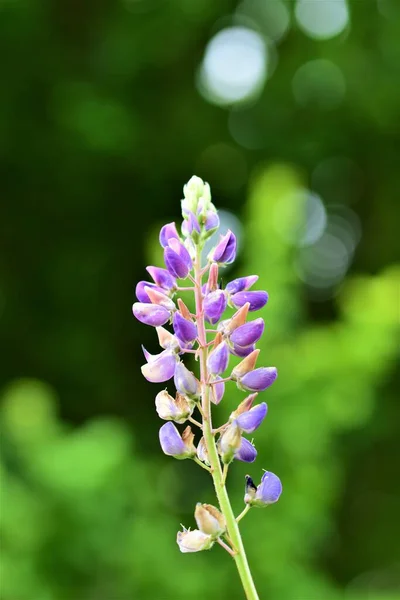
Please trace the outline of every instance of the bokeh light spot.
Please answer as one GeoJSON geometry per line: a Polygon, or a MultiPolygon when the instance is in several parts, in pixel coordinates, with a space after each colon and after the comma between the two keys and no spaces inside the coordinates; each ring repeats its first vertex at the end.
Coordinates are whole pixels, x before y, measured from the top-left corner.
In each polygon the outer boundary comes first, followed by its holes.
{"type": "Polygon", "coordinates": [[[270,39],[276,41],[280,40],[284,36],[288,29],[290,24],[290,16],[287,6],[280,0],[244,0],[238,7],[236,13],[236,17],[242,17],[251,19],[260,31],[270,39]]]}
{"type": "Polygon", "coordinates": [[[341,33],[349,23],[349,11],[345,0],[298,0],[295,9],[295,13],[296,19],[301,29],[310,37],[321,40],[331,38],[341,33]]]}
{"type": "Polygon", "coordinates": [[[327,109],[337,106],[344,98],[346,90],[346,86],[343,74],[339,67],[329,60],[321,59],[317,59],[306,63],[299,68],[295,74],[292,83],[293,93],[296,100],[299,105],[304,106],[311,104],[327,109]]]}
{"type": "Polygon", "coordinates": [[[325,229],[327,221],[326,211],[323,202],[319,196],[307,190],[298,190],[296,193],[284,196],[279,201],[276,205],[273,216],[275,228],[283,239],[288,243],[302,247],[315,243],[322,235],[325,229]]]}

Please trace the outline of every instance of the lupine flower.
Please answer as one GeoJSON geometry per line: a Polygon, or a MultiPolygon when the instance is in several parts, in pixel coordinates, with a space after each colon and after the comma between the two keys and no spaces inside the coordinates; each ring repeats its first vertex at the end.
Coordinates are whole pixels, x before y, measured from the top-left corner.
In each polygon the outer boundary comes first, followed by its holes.
{"type": "Polygon", "coordinates": [[[173,276],[179,278],[186,278],[192,267],[192,260],[185,246],[178,240],[174,238],[168,239],[168,246],[165,247],[164,252],[164,260],[169,273],[173,276]]]}
{"type": "Polygon", "coordinates": [[[177,543],[181,552],[183,553],[196,552],[210,549],[214,543],[213,537],[198,530],[192,530],[192,531],[184,529],[184,531],[180,531],[177,535],[177,543]]]}
{"type": "Polygon", "coordinates": [[[160,418],[167,420],[171,420],[177,423],[184,423],[193,412],[195,404],[192,400],[178,393],[176,394],[176,398],[173,398],[165,389],[157,394],[155,400],[156,410],[160,418]]]}
{"type": "Polygon", "coordinates": [[[252,275],[254,276],[250,276],[238,278],[232,281],[227,284],[225,289],[228,293],[232,295],[240,292],[249,290],[257,281],[259,277],[256,275],[252,275]]]}
{"type": "Polygon", "coordinates": [[[211,382],[216,382],[216,381],[219,383],[215,383],[212,385],[211,392],[211,401],[215,404],[219,404],[224,395],[225,389],[225,383],[222,381],[219,382],[218,381],[221,380],[221,377],[217,376],[213,377],[211,377],[211,382]]]}
{"type": "Polygon", "coordinates": [[[277,502],[282,492],[282,485],[278,476],[271,472],[265,471],[263,475],[259,486],[255,486],[253,480],[247,474],[246,479],[245,495],[244,499],[245,503],[255,507],[264,507],[277,502]]]}
{"type": "Polygon", "coordinates": [[[255,350],[255,346],[254,344],[250,346],[243,347],[238,345],[233,344],[230,348],[230,352],[236,356],[241,357],[246,357],[251,354],[255,350]]]}
{"type": "Polygon", "coordinates": [[[193,444],[193,440],[194,436],[189,425],[181,435],[173,423],[169,421],[160,428],[159,434],[160,444],[163,451],[166,455],[173,456],[174,458],[181,459],[192,458],[196,453],[196,449],[193,444]]]}
{"type": "Polygon", "coordinates": [[[204,223],[204,227],[207,232],[212,232],[212,230],[216,229],[219,227],[220,221],[218,215],[216,211],[209,210],[206,214],[206,218],[204,223]]]}
{"type": "Polygon", "coordinates": [[[256,461],[257,453],[256,449],[251,442],[245,438],[241,437],[241,443],[239,449],[235,453],[234,458],[243,462],[248,462],[250,463],[256,461]]]}
{"type": "Polygon", "coordinates": [[[264,367],[253,370],[247,373],[236,382],[239,388],[251,391],[256,391],[258,392],[263,391],[273,384],[277,377],[277,371],[275,367],[264,367]]]}
{"type": "Polygon", "coordinates": [[[200,461],[204,462],[205,464],[209,466],[210,465],[208,453],[204,437],[201,437],[197,447],[197,457],[198,457],[200,461]]]}
{"type": "Polygon", "coordinates": [[[218,444],[218,449],[223,462],[228,465],[232,461],[236,454],[239,450],[241,446],[242,442],[241,430],[235,421],[228,425],[222,433],[219,439],[218,444]]]}
{"type": "Polygon", "coordinates": [[[187,319],[182,316],[179,312],[175,312],[173,319],[173,326],[175,334],[179,340],[181,340],[185,345],[193,341],[197,338],[197,328],[193,321],[187,319]]]}
{"type": "Polygon", "coordinates": [[[207,359],[207,366],[211,374],[215,375],[223,373],[227,368],[229,360],[229,354],[228,347],[226,342],[221,342],[209,355],[207,359]]]}
{"type": "Polygon", "coordinates": [[[147,287],[154,289],[155,289],[160,292],[164,292],[163,288],[160,288],[154,284],[150,282],[144,281],[139,281],[137,285],[136,284],[135,294],[139,302],[144,303],[151,303],[151,300],[145,290],[146,286],[147,287]]]}
{"type": "Polygon", "coordinates": [[[175,278],[171,276],[167,269],[151,266],[145,268],[153,279],[156,285],[157,286],[164,289],[170,291],[176,288],[176,282],[175,278]]]}
{"type": "Polygon", "coordinates": [[[247,433],[251,433],[255,431],[260,425],[265,417],[267,413],[267,404],[264,402],[255,406],[246,412],[244,412],[237,417],[236,422],[242,431],[247,433]]]}
{"type": "Polygon", "coordinates": [[[171,315],[169,310],[162,306],[158,305],[139,302],[135,302],[132,307],[132,311],[135,317],[140,321],[145,324],[155,327],[163,325],[169,321],[171,315]]]}
{"type": "Polygon", "coordinates": [[[165,290],[159,291],[155,288],[145,286],[144,290],[150,299],[153,304],[160,306],[162,306],[171,312],[172,314],[176,309],[175,303],[166,295],[165,290]]]}
{"type": "Polygon", "coordinates": [[[211,260],[218,263],[223,264],[228,264],[232,263],[235,259],[236,253],[236,237],[229,229],[225,236],[221,236],[220,241],[211,254],[211,260]]]}
{"type": "Polygon", "coordinates": [[[197,218],[192,211],[188,211],[185,219],[182,224],[182,232],[185,237],[192,236],[195,241],[198,241],[200,236],[201,230],[199,222],[197,218]]]}
{"type": "Polygon", "coordinates": [[[228,336],[237,328],[245,324],[247,317],[249,309],[250,303],[245,303],[231,318],[223,321],[219,323],[217,328],[223,335],[228,336]]]}
{"type": "Polygon", "coordinates": [[[147,363],[141,367],[142,374],[149,382],[156,383],[164,382],[172,378],[174,375],[177,364],[177,355],[168,349],[157,355],[151,355],[146,351],[144,351],[147,363]]]}
{"type": "Polygon", "coordinates": [[[184,364],[181,361],[177,363],[174,374],[174,383],[176,388],[178,392],[189,397],[193,397],[198,395],[199,387],[199,383],[193,373],[188,370],[184,364]]]}
{"type": "Polygon", "coordinates": [[[227,306],[227,301],[226,294],[221,290],[216,290],[206,295],[204,299],[204,312],[205,318],[207,322],[214,325],[218,322],[221,317],[227,306]]]}
{"type": "Polygon", "coordinates": [[[195,518],[199,530],[206,534],[213,536],[214,538],[218,537],[224,533],[226,529],[226,525],[225,518],[219,510],[210,504],[206,504],[196,503],[195,518]]]}
{"type": "Polygon", "coordinates": [[[255,311],[260,309],[265,306],[268,300],[268,293],[265,291],[245,291],[241,292],[238,292],[230,296],[230,302],[235,308],[239,308],[248,303],[250,304],[249,309],[251,311],[255,311]]]}
{"type": "Polygon", "coordinates": [[[171,222],[163,226],[160,231],[159,239],[161,246],[165,248],[168,244],[169,239],[175,239],[180,240],[179,235],[176,229],[175,223],[171,222]]]}
{"type": "Polygon", "coordinates": [[[247,373],[254,370],[260,351],[261,350],[255,349],[242,360],[232,371],[231,376],[232,380],[236,380],[239,379],[247,373]]]}
{"type": "Polygon", "coordinates": [[[170,332],[163,327],[159,326],[161,327],[156,327],[156,330],[160,346],[165,349],[178,350],[180,346],[178,341],[176,337],[170,332]]]}
{"type": "Polygon", "coordinates": [[[264,321],[262,318],[258,318],[243,325],[235,329],[230,336],[230,340],[234,345],[243,347],[247,347],[252,345],[260,339],[263,333],[264,329],[264,321]]]}

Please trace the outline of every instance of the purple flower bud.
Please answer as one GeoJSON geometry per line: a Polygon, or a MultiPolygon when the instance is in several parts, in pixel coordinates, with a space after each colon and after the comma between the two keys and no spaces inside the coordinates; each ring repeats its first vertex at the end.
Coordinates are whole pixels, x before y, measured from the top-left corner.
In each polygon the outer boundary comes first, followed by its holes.
{"type": "Polygon", "coordinates": [[[180,360],[177,364],[175,369],[174,378],[175,387],[180,394],[186,395],[190,397],[197,396],[199,388],[199,383],[193,373],[188,370],[184,364],[180,360]]]}
{"type": "Polygon", "coordinates": [[[173,326],[175,334],[179,340],[181,340],[185,345],[193,341],[197,338],[197,328],[195,324],[191,321],[183,317],[180,312],[175,312],[173,319],[173,326]]]}
{"type": "Polygon", "coordinates": [[[247,346],[243,347],[238,345],[233,345],[233,347],[230,347],[230,352],[234,355],[240,357],[245,357],[255,350],[255,345],[247,346]]]}
{"type": "Polygon", "coordinates": [[[164,307],[159,305],[138,302],[133,304],[132,309],[133,315],[141,322],[145,324],[150,325],[155,327],[163,325],[170,319],[170,311],[164,307]]]}
{"type": "MultiPolygon", "coordinates": [[[[215,404],[219,404],[219,403],[224,395],[225,389],[225,384],[222,380],[220,383],[217,383],[211,386],[212,387],[211,392],[211,401],[215,404]]],[[[211,381],[216,381],[221,380],[221,377],[217,376],[213,378],[211,378],[211,381]]]]}
{"type": "Polygon", "coordinates": [[[211,374],[215,375],[223,373],[226,369],[228,365],[229,359],[229,354],[228,347],[226,342],[221,342],[209,355],[207,359],[207,365],[208,369],[211,374]]]}
{"type": "Polygon", "coordinates": [[[241,444],[239,448],[236,452],[234,458],[240,461],[245,462],[254,462],[257,456],[257,452],[255,448],[251,442],[245,438],[241,437],[241,444]]]}
{"type": "Polygon", "coordinates": [[[151,300],[145,290],[145,287],[147,287],[155,290],[162,293],[165,293],[165,290],[152,283],[144,281],[139,281],[136,287],[135,293],[138,300],[142,303],[151,303],[151,300]]]}
{"type": "Polygon", "coordinates": [[[223,290],[217,290],[206,295],[204,299],[204,310],[205,320],[209,323],[214,325],[218,322],[226,308],[227,304],[227,299],[223,290]]]}
{"type": "Polygon", "coordinates": [[[143,375],[149,382],[156,383],[164,382],[170,379],[174,376],[175,369],[177,365],[177,356],[169,350],[165,350],[157,355],[151,355],[144,349],[145,356],[148,363],[142,366],[141,369],[143,375]]]}
{"type": "MultiPolygon", "coordinates": [[[[182,224],[182,232],[185,237],[191,236],[194,232],[200,235],[201,229],[198,220],[192,211],[189,210],[185,212],[187,217],[182,224]]],[[[198,239],[198,236],[195,238],[198,239]]]]}
{"type": "Polygon", "coordinates": [[[267,413],[267,403],[262,403],[253,407],[249,410],[241,414],[237,417],[236,421],[241,430],[247,433],[251,433],[255,431],[260,425],[265,417],[267,413]]]}
{"type": "Polygon", "coordinates": [[[211,254],[211,259],[215,262],[226,264],[230,264],[235,260],[236,252],[236,238],[234,234],[229,230],[225,235],[221,237],[220,241],[214,250],[211,254]]]}
{"type": "Polygon", "coordinates": [[[157,267],[153,266],[147,266],[146,269],[155,282],[156,285],[169,291],[173,290],[176,286],[176,282],[175,278],[171,276],[167,269],[157,267]]]}
{"type": "Polygon", "coordinates": [[[164,250],[164,258],[166,266],[170,274],[178,278],[186,278],[192,267],[192,261],[188,252],[184,245],[175,239],[170,239],[164,250]]]}
{"type": "Polygon", "coordinates": [[[258,318],[241,326],[234,330],[230,337],[231,342],[236,345],[244,347],[251,345],[258,341],[261,337],[263,333],[264,329],[264,321],[262,318],[258,318]]]}
{"type": "Polygon", "coordinates": [[[215,229],[219,227],[220,221],[218,215],[216,211],[209,210],[206,214],[206,218],[204,223],[204,227],[206,231],[209,231],[215,229]]]}
{"type": "Polygon", "coordinates": [[[250,305],[249,310],[253,311],[261,309],[268,301],[268,293],[265,291],[244,291],[242,292],[238,292],[234,294],[230,297],[230,301],[234,307],[239,308],[248,302],[250,305]]]}
{"type": "Polygon", "coordinates": [[[266,471],[263,475],[260,485],[256,487],[250,476],[246,476],[245,496],[244,499],[245,503],[255,507],[264,507],[277,502],[282,492],[282,485],[278,476],[271,472],[266,471]]]}
{"type": "Polygon", "coordinates": [[[274,367],[264,367],[253,370],[247,373],[242,377],[238,380],[237,384],[239,388],[251,391],[263,391],[273,384],[277,377],[277,369],[274,367]]]}
{"type": "Polygon", "coordinates": [[[240,292],[249,290],[259,278],[256,274],[252,276],[249,276],[235,279],[227,284],[225,289],[228,293],[232,295],[240,292]]]}
{"type": "Polygon", "coordinates": [[[179,432],[173,423],[169,421],[160,428],[159,434],[160,444],[162,449],[165,454],[179,459],[183,459],[192,457],[196,454],[196,450],[193,444],[193,435],[191,432],[190,427],[185,429],[181,437],[179,432]]]}
{"type": "Polygon", "coordinates": [[[165,248],[168,244],[168,240],[171,239],[175,239],[180,240],[179,235],[176,229],[175,223],[171,222],[163,226],[160,231],[159,238],[159,239],[161,246],[165,248]]]}
{"type": "Polygon", "coordinates": [[[189,530],[179,531],[177,535],[177,543],[181,552],[186,553],[196,552],[210,549],[214,543],[214,539],[211,535],[203,533],[202,531],[196,529],[191,531],[189,530]]]}
{"type": "Polygon", "coordinates": [[[144,290],[147,294],[153,304],[161,306],[165,308],[170,311],[175,311],[176,307],[173,301],[166,294],[164,289],[160,292],[156,289],[151,288],[147,286],[145,286],[144,290]]]}

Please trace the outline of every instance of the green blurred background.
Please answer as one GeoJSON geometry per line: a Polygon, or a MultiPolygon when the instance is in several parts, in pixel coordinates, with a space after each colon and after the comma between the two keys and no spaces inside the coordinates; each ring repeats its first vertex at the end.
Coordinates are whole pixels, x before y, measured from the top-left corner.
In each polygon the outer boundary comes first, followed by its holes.
{"type": "MultiPolygon", "coordinates": [[[[243,0],[123,0],[88,2],[4,0],[0,4],[0,42],[3,86],[0,96],[1,210],[0,302],[1,332],[1,555],[0,600],[164,600],[239,599],[243,598],[233,563],[220,547],[197,555],[181,555],[174,540],[180,522],[192,527],[195,501],[214,502],[210,480],[193,462],[168,459],[160,452],[154,397],[160,386],[151,386],[140,376],[141,344],[156,352],[155,333],[131,317],[135,283],[145,276],[144,266],[161,260],[156,231],[165,222],[179,219],[181,187],[194,173],[209,181],[224,226],[233,226],[240,243],[238,261],[226,277],[259,273],[260,287],[270,292],[261,364],[278,366],[279,380],[265,395],[270,411],[264,426],[255,436],[259,457],[249,472],[257,480],[263,467],[280,474],[285,490],[278,504],[264,511],[252,510],[243,523],[243,536],[262,600],[392,600],[400,598],[399,451],[399,410],[395,365],[398,349],[398,267],[395,262],[399,182],[400,100],[400,6],[397,0],[243,0]]],[[[234,464],[228,486],[236,511],[242,509],[244,476],[250,466],[234,464]]],[[[232,389],[215,412],[220,424],[243,396],[232,389]]]]}

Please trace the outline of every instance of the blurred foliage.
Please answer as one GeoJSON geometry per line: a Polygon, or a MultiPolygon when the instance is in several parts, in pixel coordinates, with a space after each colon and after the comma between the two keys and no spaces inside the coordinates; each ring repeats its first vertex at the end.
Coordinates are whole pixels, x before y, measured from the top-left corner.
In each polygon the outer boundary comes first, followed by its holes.
{"type": "MultiPolygon", "coordinates": [[[[226,109],[207,103],[196,88],[197,75],[207,44],[219,29],[238,23],[237,2],[201,0],[127,0],[81,3],[13,0],[0,2],[0,42],[3,83],[0,99],[0,162],[2,189],[0,235],[1,402],[0,517],[1,551],[0,600],[168,600],[242,597],[234,567],[220,548],[197,555],[180,555],[174,540],[180,522],[192,526],[195,501],[214,502],[209,477],[192,463],[168,460],[159,450],[153,388],[140,377],[141,343],[155,350],[154,332],[133,321],[130,311],[133,284],[144,275],[145,261],[159,255],[154,227],[179,217],[179,189],[194,172],[210,182],[215,204],[239,216],[244,228],[238,265],[229,277],[258,272],[261,286],[270,292],[260,364],[276,364],[280,379],[265,395],[270,410],[264,428],[254,436],[260,457],[250,473],[256,480],[263,467],[279,473],[285,491],[276,507],[248,514],[242,529],[261,597],[283,600],[398,600],[400,587],[398,445],[399,408],[395,364],[398,341],[399,270],[394,260],[397,243],[398,147],[400,117],[398,4],[393,0],[350,1],[351,22],[347,32],[324,42],[307,37],[294,22],[294,2],[286,2],[292,20],[285,37],[270,46],[274,67],[258,99],[226,109]],[[281,197],[309,186],[330,206],[351,207],[361,220],[362,236],[347,277],[327,297],[316,299],[295,268],[299,249],[284,242],[275,228],[275,210],[281,197]],[[299,104],[294,79],[305,62],[322,59],[333,62],[342,72],[346,86],[342,103],[336,103],[334,79],[321,88],[314,81],[299,104]]],[[[241,510],[243,477],[249,467],[237,464],[230,472],[229,487],[236,510],[241,510]]],[[[260,0],[241,2],[239,9],[257,16],[244,23],[261,31],[269,22],[257,18],[260,0]]],[[[216,411],[216,421],[229,414],[241,396],[232,388],[216,411]]],[[[297,211],[285,214],[287,223],[303,218],[297,211]]]]}

